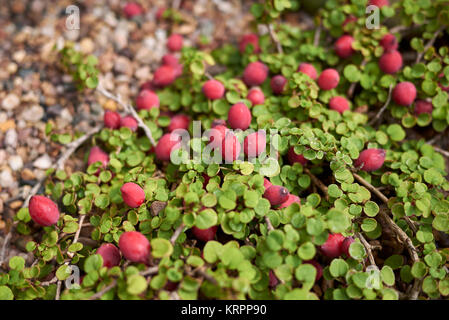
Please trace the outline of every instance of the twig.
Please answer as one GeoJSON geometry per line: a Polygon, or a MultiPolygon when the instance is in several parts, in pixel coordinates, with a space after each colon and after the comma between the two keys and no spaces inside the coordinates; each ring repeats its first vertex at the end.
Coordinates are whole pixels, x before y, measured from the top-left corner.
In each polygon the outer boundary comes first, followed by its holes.
{"type": "Polygon", "coordinates": [[[56,276],[51,279],[51,280],[43,282],[39,285],[43,286],[49,286],[49,285],[57,282],[58,280],[58,279],[56,276]]]}
{"type": "Polygon", "coordinates": [[[320,37],[321,33],[321,24],[319,24],[315,30],[315,31],[314,37],[313,44],[316,48],[319,44],[320,37]]]}
{"type": "Polygon", "coordinates": [[[442,26],[437,30],[435,31],[433,36],[428,42],[425,46],[423,51],[422,52],[418,52],[417,55],[416,59],[415,64],[418,64],[422,58],[424,54],[434,43],[439,35],[446,27],[447,26],[442,26]]]}
{"type": "Polygon", "coordinates": [[[368,257],[371,265],[377,266],[375,262],[375,260],[372,253],[372,247],[363,236],[360,232],[357,232],[356,235],[360,240],[364,246],[367,252],[368,257]]]}
{"type": "Polygon", "coordinates": [[[213,284],[216,285],[218,284],[215,278],[214,278],[208,274],[202,269],[198,269],[194,272],[196,273],[213,284]]]}
{"type": "Polygon", "coordinates": [[[148,127],[143,121],[132,106],[122,101],[119,95],[116,96],[109,92],[100,84],[96,88],[98,92],[99,92],[109,99],[113,100],[122,106],[126,112],[130,113],[136,120],[138,122],[138,126],[142,128],[153,146],[156,146],[156,142],[152,136],[151,130],[148,127]]]}
{"type": "MultiPolygon", "coordinates": [[[[85,219],[86,215],[81,215],[80,219],[78,223],[78,228],[75,234],[72,244],[77,243],[79,238],[80,233],[83,226],[83,223],[85,219]]],[[[60,298],[60,294],[62,283],[62,282],[60,279],[57,283],[57,289],[56,293],[55,300],[59,300],[60,298]]],[[[69,252],[67,255],[72,259],[75,254],[74,252],[69,252]]],[[[66,261],[64,265],[68,265],[70,261],[66,261]]]]}
{"type": "Polygon", "coordinates": [[[181,224],[175,231],[170,239],[171,244],[174,245],[177,239],[181,233],[185,225],[183,224],[185,223],[181,223],[181,224]]]}
{"type": "Polygon", "coordinates": [[[89,296],[89,300],[95,300],[101,298],[105,293],[114,288],[117,284],[117,280],[115,278],[109,285],[105,287],[101,290],[90,297],[89,296]]]}
{"type": "MultiPolygon", "coordinates": [[[[9,231],[5,237],[3,243],[2,248],[0,252],[0,267],[2,267],[6,254],[6,249],[12,236],[12,231],[9,231]]],[[[12,230],[12,227],[11,228],[12,230]]]]}
{"type": "Polygon", "coordinates": [[[312,173],[310,171],[308,168],[304,168],[304,172],[310,177],[312,181],[324,194],[327,201],[329,200],[328,190],[327,186],[325,186],[323,182],[319,179],[312,173]]]}
{"type": "Polygon", "coordinates": [[[267,26],[268,26],[269,33],[272,40],[276,45],[278,53],[283,54],[283,50],[281,45],[275,32],[272,24],[268,24],[267,26]]]}
{"type": "Polygon", "coordinates": [[[436,146],[433,146],[435,150],[439,152],[444,155],[444,156],[449,158],[449,152],[440,148],[436,146]]]}
{"type": "Polygon", "coordinates": [[[272,225],[270,220],[268,216],[265,216],[265,222],[266,220],[268,230],[270,231],[274,230],[274,229],[273,225],[272,225]]]}
{"type": "MultiPolygon", "coordinates": [[[[359,83],[357,82],[352,82],[347,92],[347,95],[350,99],[353,96],[356,86],[359,83]]],[[[365,58],[360,65],[360,68],[362,68],[366,65],[368,61],[365,58]]]]}
{"type": "MultiPolygon", "coordinates": [[[[413,263],[420,261],[417,251],[410,238],[392,219],[387,212],[387,209],[381,208],[378,217],[393,230],[401,241],[406,247],[411,259],[413,263]]],[[[376,195],[386,204],[388,203],[388,198],[379,191],[372,185],[367,181],[357,174],[353,172],[353,175],[357,181],[358,181],[376,195]]],[[[412,300],[416,300],[419,294],[421,281],[419,279],[415,279],[415,284],[414,282],[413,288],[408,297],[412,300]]]]}
{"type": "Polygon", "coordinates": [[[426,142],[426,144],[430,144],[431,145],[435,143],[445,135],[446,135],[446,131],[448,130],[447,127],[444,131],[436,135],[431,139],[426,142]]]}
{"type": "Polygon", "coordinates": [[[353,172],[353,174],[354,178],[360,182],[363,185],[370,191],[376,195],[378,197],[386,204],[388,203],[388,198],[376,188],[371,184],[367,181],[357,174],[353,172]]]}
{"type": "Polygon", "coordinates": [[[393,86],[391,85],[390,84],[388,96],[386,101],[384,105],[382,107],[378,112],[374,118],[367,124],[371,126],[382,116],[382,115],[390,103],[391,99],[393,86]]]}
{"type": "Polygon", "coordinates": [[[147,269],[141,272],[140,273],[141,276],[146,276],[155,274],[159,271],[159,267],[157,266],[153,266],[155,267],[150,267],[147,269]]]}

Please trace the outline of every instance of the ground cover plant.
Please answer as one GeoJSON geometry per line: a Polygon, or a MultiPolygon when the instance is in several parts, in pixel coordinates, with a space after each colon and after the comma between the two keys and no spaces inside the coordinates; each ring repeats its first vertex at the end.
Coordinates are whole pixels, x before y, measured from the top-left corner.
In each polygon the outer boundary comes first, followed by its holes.
{"type": "MultiPolygon", "coordinates": [[[[35,259],[29,266],[20,255],[4,260],[8,244],[5,240],[0,255],[0,299],[275,299],[284,300],[405,299],[446,299],[449,294],[449,186],[448,173],[449,153],[444,147],[449,131],[449,48],[448,40],[449,2],[445,0],[328,0],[313,9],[313,1],[278,0],[252,3],[253,32],[209,51],[185,44],[182,36],[173,32],[167,39],[167,52],[147,82],[143,83],[133,101],[127,101],[104,87],[96,56],[83,54],[69,41],[54,49],[60,71],[70,76],[80,95],[107,97],[121,108],[105,111],[102,119],[89,132],[69,133],[55,130],[50,121],[45,128],[49,140],[68,146],[68,151],[48,170],[41,193],[34,192],[17,212],[9,232],[33,237],[25,246],[35,259]],[[63,167],[68,156],[84,157],[84,170],[68,174],[63,167]],[[313,18],[313,28],[289,24],[288,15],[301,12],[313,18]],[[90,230],[88,239],[79,240],[82,230],[90,230]],[[74,152],[82,145],[87,147],[87,153],[74,152]],[[189,133],[187,144],[181,133],[189,133]],[[210,161],[216,154],[222,161],[210,161]],[[215,148],[206,156],[207,146],[215,148]]],[[[143,9],[139,3],[127,3],[119,14],[125,19],[140,19],[143,9]]],[[[168,8],[159,15],[173,25],[181,22],[176,9],[168,8]]]]}

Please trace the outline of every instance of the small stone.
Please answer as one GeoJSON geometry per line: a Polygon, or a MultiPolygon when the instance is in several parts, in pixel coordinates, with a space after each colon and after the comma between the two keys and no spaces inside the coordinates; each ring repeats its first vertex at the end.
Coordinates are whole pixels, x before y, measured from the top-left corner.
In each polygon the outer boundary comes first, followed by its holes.
{"type": "Polygon", "coordinates": [[[15,210],[21,207],[23,203],[23,201],[19,200],[15,200],[17,201],[14,201],[10,203],[9,202],[9,207],[14,210],[15,210]]]}
{"type": "Polygon", "coordinates": [[[21,177],[23,180],[30,181],[35,179],[35,175],[31,169],[25,168],[21,173],[21,177]]]}
{"type": "Polygon", "coordinates": [[[14,129],[15,127],[15,123],[13,119],[10,119],[4,122],[0,123],[0,131],[5,132],[10,129],[14,129]]]}
{"type": "Polygon", "coordinates": [[[103,107],[105,110],[116,111],[117,109],[117,105],[114,100],[108,99],[103,105],[103,107]]]}
{"type": "Polygon", "coordinates": [[[26,51],[24,50],[18,50],[20,51],[16,51],[13,55],[13,59],[18,63],[21,64],[24,60],[26,56],[26,51]]]}
{"type": "Polygon", "coordinates": [[[8,64],[7,69],[8,73],[11,75],[16,73],[18,68],[18,65],[15,63],[12,62],[8,64]]]}
{"type": "Polygon", "coordinates": [[[44,110],[41,106],[37,105],[33,105],[22,112],[21,116],[24,120],[32,122],[36,122],[42,119],[44,115],[44,110]]]}
{"type": "Polygon", "coordinates": [[[145,67],[142,67],[137,70],[136,69],[135,76],[136,78],[141,80],[145,80],[149,78],[150,74],[150,68],[147,66],[143,66],[145,67]]]}
{"type": "Polygon", "coordinates": [[[116,72],[125,74],[131,76],[133,72],[133,68],[131,63],[130,60],[123,56],[119,56],[116,60],[114,65],[114,69],[116,72]]]}
{"type": "Polygon", "coordinates": [[[80,47],[81,51],[85,54],[91,54],[94,50],[95,46],[93,40],[89,38],[83,38],[80,43],[80,47]]]}
{"type": "Polygon", "coordinates": [[[0,185],[4,188],[8,188],[13,186],[15,181],[10,171],[10,170],[5,169],[0,172],[0,185]]]}
{"type": "Polygon", "coordinates": [[[21,169],[23,166],[23,162],[22,158],[18,155],[14,155],[9,157],[8,162],[9,165],[13,171],[17,171],[21,169]]]}
{"type": "Polygon", "coordinates": [[[11,146],[9,147],[15,148],[17,145],[18,135],[16,130],[12,128],[6,131],[4,142],[6,146],[11,146]]]}
{"type": "Polygon", "coordinates": [[[51,167],[51,160],[48,154],[44,154],[33,162],[33,166],[37,168],[45,170],[51,167]]]}
{"type": "Polygon", "coordinates": [[[14,93],[10,93],[3,99],[2,103],[2,107],[6,110],[12,110],[17,107],[20,103],[20,101],[18,97],[14,93]]]}

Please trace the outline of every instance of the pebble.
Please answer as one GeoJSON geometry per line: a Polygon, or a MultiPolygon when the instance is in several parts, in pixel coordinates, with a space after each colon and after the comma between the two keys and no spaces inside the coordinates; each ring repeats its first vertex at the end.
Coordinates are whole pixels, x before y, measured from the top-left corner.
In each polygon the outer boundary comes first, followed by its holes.
{"type": "Polygon", "coordinates": [[[33,162],[33,166],[37,168],[45,170],[51,167],[51,158],[47,155],[49,154],[44,154],[38,158],[33,162]]]}
{"type": "Polygon", "coordinates": [[[9,165],[13,171],[17,171],[21,169],[22,169],[23,165],[23,161],[21,157],[18,155],[14,155],[9,157],[8,162],[9,165]]]}
{"type": "Polygon", "coordinates": [[[13,177],[9,169],[5,169],[0,172],[0,183],[1,187],[6,188],[8,188],[13,187],[13,186],[15,182],[13,177]]]}
{"type": "Polygon", "coordinates": [[[30,168],[25,168],[21,173],[21,177],[22,179],[27,181],[34,180],[36,176],[35,175],[32,170],[28,169],[30,168]]]}
{"type": "Polygon", "coordinates": [[[6,121],[0,123],[0,131],[5,132],[10,129],[14,129],[15,127],[15,123],[13,119],[10,119],[6,121]]]}
{"type": "Polygon", "coordinates": [[[5,136],[4,142],[6,146],[9,146],[13,148],[17,147],[18,135],[16,130],[12,128],[8,130],[7,129],[5,136]]]}
{"type": "Polygon", "coordinates": [[[32,122],[36,122],[42,119],[44,115],[44,110],[41,106],[37,105],[34,105],[29,108],[26,108],[21,114],[22,119],[32,122]]]}
{"type": "Polygon", "coordinates": [[[16,108],[20,103],[20,101],[17,95],[13,93],[10,93],[3,99],[2,104],[3,109],[10,111],[16,108]]]}

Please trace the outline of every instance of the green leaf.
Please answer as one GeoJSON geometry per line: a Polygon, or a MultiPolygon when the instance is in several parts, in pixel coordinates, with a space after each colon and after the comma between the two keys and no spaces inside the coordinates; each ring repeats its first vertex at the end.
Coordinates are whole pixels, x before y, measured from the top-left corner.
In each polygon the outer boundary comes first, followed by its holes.
{"type": "Polygon", "coordinates": [[[147,288],[147,283],[146,279],[142,276],[138,274],[135,274],[130,276],[127,280],[127,291],[129,294],[138,295],[145,291],[147,288]]]}
{"type": "Polygon", "coordinates": [[[2,285],[1,287],[0,285],[0,300],[12,300],[14,299],[14,295],[10,288],[9,288],[6,286],[2,285]]]}
{"type": "Polygon", "coordinates": [[[158,258],[169,257],[173,252],[173,247],[169,240],[163,239],[161,238],[151,239],[151,252],[153,256],[153,257],[158,258]]]}

